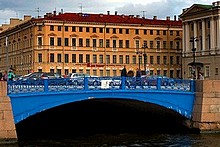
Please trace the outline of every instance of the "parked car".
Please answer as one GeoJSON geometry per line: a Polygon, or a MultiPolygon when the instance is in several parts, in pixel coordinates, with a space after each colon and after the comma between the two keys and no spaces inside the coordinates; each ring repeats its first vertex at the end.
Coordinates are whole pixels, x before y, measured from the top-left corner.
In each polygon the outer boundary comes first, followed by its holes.
{"type": "Polygon", "coordinates": [[[81,73],[72,73],[68,74],[66,78],[69,78],[71,82],[72,83],[68,83],[71,85],[71,84],[76,86],[80,86],[84,85],[84,79],[85,77],[88,78],[88,85],[91,86],[100,86],[101,84],[101,82],[97,76],[91,76],[87,74],[81,73]]]}
{"type": "Polygon", "coordinates": [[[161,86],[173,86],[174,84],[174,79],[170,78],[166,76],[162,76],[152,75],[154,76],[150,76],[142,77],[142,82],[146,85],[152,86],[156,86],[157,84],[157,79],[160,78],[161,80],[161,86]]]}

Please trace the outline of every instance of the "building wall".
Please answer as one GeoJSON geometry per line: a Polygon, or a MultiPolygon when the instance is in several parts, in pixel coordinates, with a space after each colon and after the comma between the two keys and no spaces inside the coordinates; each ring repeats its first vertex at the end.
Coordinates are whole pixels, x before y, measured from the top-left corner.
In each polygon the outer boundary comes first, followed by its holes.
{"type": "Polygon", "coordinates": [[[146,65],[146,69],[151,71],[150,74],[158,74],[181,78],[181,62],[182,30],[181,26],[172,26],[164,24],[159,25],[120,24],[96,22],[98,23],[84,22],[64,21],[52,20],[36,19],[30,21],[25,24],[13,28],[8,38],[10,43],[8,44],[9,54],[8,65],[6,65],[7,54],[6,49],[4,32],[0,34],[1,54],[2,59],[0,62],[0,70],[2,71],[11,66],[15,69],[15,73],[23,75],[33,71],[40,71],[47,72],[51,71],[56,72],[61,72],[62,75],[74,72],[78,72],[89,73],[90,75],[107,76],[119,76],[124,64],[127,65],[127,71],[132,71],[134,74],[139,65],[139,60],[138,56],[140,55],[140,66],[141,70],[144,70],[144,59],[143,55],[144,51],[142,47],[145,41],[148,48],[144,48],[147,55],[146,65]],[[76,38],[76,46],[73,48],[72,38],[76,38]],[[61,38],[62,42],[60,46],[58,46],[57,38],[61,38]],[[90,46],[86,47],[86,39],[90,39],[90,46]],[[61,53],[61,62],[58,62],[57,55],[61,53]],[[50,45],[50,38],[54,38],[54,45],[50,45]],[[79,46],[79,39],[83,39],[83,46],[79,46]],[[65,53],[69,58],[69,62],[65,63],[65,53]],[[90,55],[90,65],[86,59],[86,55],[90,55]],[[106,47],[106,40],[110,40],[110,46],[106,47]],[[72,56],[76,55],[76,62],[72,62],[72,56]],[[65,38],[68,38],[68,46],[65,46],[65,38]],[[96,47],[93,47],[93,39],[96,39],[96,47]],[[103,41],[103,46],[98,45],[101,38],[103,41]],[[123,45],[119,47],[119,40],[123,40],[123,45]],[[54,54],[54,62],[51,62],[51,54],[54,54]],[[79,62],[80,53],[83,57],[83,61],[79,62]],[[42,44],[39,45],[38,38],[42,38],[42,44]],[[125,44],[126,40],[129,40],[129,48],[125,44]],[[110,61],[106,62],[106,56],[110,56],[110,61]],[[113,40],[116,40],[116,46],[113,48],[113,40]],[[93,56],[97,57],[96,64],[93,60],[93,56]],[[140,41],[138,47],[136,47],[136,40],[140,41]],[[42,56],[42,61],[39,63],[40,53],[42,56]],[[103,56],[103,62],[99,60],[100,56],[103,56]],[[121,56],[123,56],[123,62],[119,61],[121,56]],[[166,47],[163,46],[163,41],[166,41],[166,47]],[[126,55],[129,56],[129,61],[126,61],[126,55]],[[161,46],[157,48],[157,40],[161,46]],[[116,56],[116,62],[113,61],[114,55],[116,56]],[[126,29],[129,29],[129,34],[126,34],[126,29]],[[75,27],[76,31],[72,31],[72,27],[75,27]],[[80,32],[79,28],[83,28],[83,32],[80,32]],[[86,32],[86,28],[89,28],[90,32],[86,32]],[[140,34],[135,34],[136,30],[138,30],[140,34]],[[164,56],[166,56],[166,63],[164,63],[164,56]],[[137,54],[137,51],[141,51],[142,54],[137,54]],[[60,32],[57,27],[62,27],[60,32]],[[98,32],[101,27],[103,32],[98,32]],[[65,27],[68,27],[68,31],[65,31],[65,27]],[[93,28],[96,28],[96,32],[93,32],[93,28]],[[54,30],[50,30],[53,25],[54,30]],[[122,34],[118,31],[122,29],[122,34]],[[147,34],[144,34],[144,30],[146,30],[147,34]],[[164,36],[163,31],[167,33],[164,36]],[[170,43],[171,41],[173,45],[171,47],[170,43]],[[109,29],[109,33],[105,30],[109,29]],[[112,31],[116,29],[116,33],[112,31]],[[153,34],[149,33],[153,30],[153,34]],[[179,43],[178,48],[177,47],[177,42],[179,43]]]}
{"type": "Polygon", "coordinates": [[[183,23],[183,58],[182,56],[183,62],[183,78],[193,78],[192,69],[194,69],[192,65],[193,64],[189,65],[189,63],[193,63],[195,59],[195,63],[196,78],[200,72],[204,74],[205,79],[220,79],[220,75],[219,71],[220,65],[218,64],[220,61],[220,26],[219,7],[215,6],[220,6],[220,2],[213,2],[212,5],[208,5],[196,4],[192,5],[191,7],[184,10],[181,16],[183,23]],[[193,50],[194,47],[195,53],[193,50]],[[192,56],[195,55],[195,58],[192,56]]]}

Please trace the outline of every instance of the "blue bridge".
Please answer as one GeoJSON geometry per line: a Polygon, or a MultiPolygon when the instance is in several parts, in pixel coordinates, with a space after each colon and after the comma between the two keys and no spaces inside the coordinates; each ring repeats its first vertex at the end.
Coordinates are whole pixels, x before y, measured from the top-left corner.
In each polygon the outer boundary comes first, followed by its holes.
{"type": "Polygon", "coordinates": [[[10,97],[13,111],[14,120],[16,124],[25,119],[37,113],[59,106],[69,103],[85,100],[113,98],[117,99],[134,100],[152,103],[158,105],[162,106],[168,109],[175,111],[189,119],[190,119],[192,114],[195,95],[194,90],[195,84],[193,80],[183,80],[177,79],[170,81],[166,81],[162,78],[158,78],[154,81],[148,81],[146,77],[139,78],[131,77],[86,77],[79,79],[52,79],[20,81],[8,81],[8,96],[10,97]]]}

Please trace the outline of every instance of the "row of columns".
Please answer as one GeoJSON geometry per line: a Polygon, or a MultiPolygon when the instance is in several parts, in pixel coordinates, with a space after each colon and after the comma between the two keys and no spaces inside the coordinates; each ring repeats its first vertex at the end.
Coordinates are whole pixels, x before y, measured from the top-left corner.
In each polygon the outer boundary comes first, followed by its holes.
{"type": "Polygon", "coordinates": [[[220,48],[220,17],[210,17],[206,19],[200,19],[202,26],[201,30],[203,31],[199,35],[198,28],[199,21],[195,20],[191,21],[187,21],[183,22],[183,53],[187,53],[192,52],[192,47],[190,43],[190,37],[197,37],[197,39],[202,39],[197,42],[195,42],[195,47],[197,50],[198,51],[203,51],[212,50],[212,51],[220,48]],[[193,22],[193,30],[193,34],[189,34],[191,33],[190,31],[192,28],[190,28],[190,26],[193,22]],[[210,21],[210,30],[208,33],[208,22],[206,21],[210,21]],[[199,47],[198,43],[201,42],[202,41],[200,48],[197,47],[199,47]],[[201,36],[201,38],[198,37],[201,36]],[[192,35],[194,36],[191,36],[192,35]]]}

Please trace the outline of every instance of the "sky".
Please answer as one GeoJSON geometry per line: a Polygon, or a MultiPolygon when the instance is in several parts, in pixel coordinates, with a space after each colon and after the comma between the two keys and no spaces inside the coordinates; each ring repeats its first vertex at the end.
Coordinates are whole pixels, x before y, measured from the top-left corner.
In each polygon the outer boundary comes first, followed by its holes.
{"type": "Polygon", "coordinates": [[[183,9],[188,8],[194,4],[209,4],[209,5],[218,0],[0,0],[0,26],[2,24],[9,23],[10,18],[18,18],[23,19],[23,15],[30,15],[33,17],[42,16],[48,12],[52,12],[56,10],[57,13],[62,11],[61,9],[65,12],[80,13],[78,12],[86,13],[107,14],[107,11],[110,11],[110,14],[114,15],[116,10],[118,15],[139,15],[146,18],[153,18],[153,16],[157,16],[158,19],[166,19],[167,15],[171,17],[171,19],[176,15],[177,17],[181,14],[183,9]]]}

